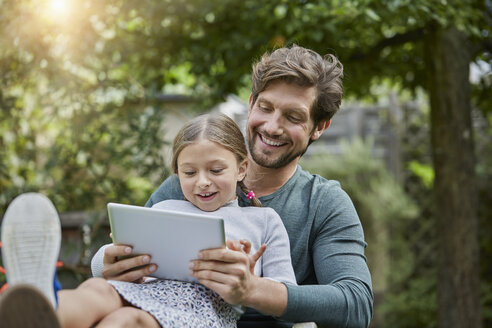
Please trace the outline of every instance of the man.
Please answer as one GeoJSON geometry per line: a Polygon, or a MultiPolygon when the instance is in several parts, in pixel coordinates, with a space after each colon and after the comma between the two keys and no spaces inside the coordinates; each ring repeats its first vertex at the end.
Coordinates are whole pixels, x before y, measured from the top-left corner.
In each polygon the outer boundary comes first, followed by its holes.
{"type": "MultiPolygon", "coordinates": [[[[311,50],[296,46],[278,49],[270,54],[266,54],[253,66],[252,91],[249,102],[247,126],[247,135],[250,161],[244,183],[259,198],[263,205],[275,209],[282,219],[289,235],[293,266],[299,286],[290,286],[249,274],[249,260],[247,254],[228,249],[202,251],[197,260],[190,264],[190,268],[201,283],[214,290],[230,303],[245,305],[262,313],[290,322],[314,321],[322,326],[345,327],[368,327],[372,314],[373,299],[370,275],[364,255],[365,242],[359,218],[350,199],[337,182],[327,180],[304,171],[297,163],[311,143],[319,138],[340,106],[343,93],[342,81],[343,68],[340,62],[333,56],[322,57],[311,50]]],[[[117,262],[116,257],[132,251],[128,247],[111,246],[104,249],[103,269],[97,267],[102,255],[96,255],[93,261],[93,272],[106,278],[131,281],[139,279],[156,269],[153,264],[133,271],[128,269],[151,262],[149,256],[140,256],[117,262]]],[[[149,206],[166,199],[184,199],[176,176],[170,176],[152,195],[145,206],[149,206]]],[[[252,327],[256,320],[268,320],[249,311],[239,326],[252,327]]],[[[238,193],[240,206],[249,206],[249,201],[245,194],[238,193]]],[[[255,324],[262,327],[278,325],[273,321],[262,321],[255,324]]]]}

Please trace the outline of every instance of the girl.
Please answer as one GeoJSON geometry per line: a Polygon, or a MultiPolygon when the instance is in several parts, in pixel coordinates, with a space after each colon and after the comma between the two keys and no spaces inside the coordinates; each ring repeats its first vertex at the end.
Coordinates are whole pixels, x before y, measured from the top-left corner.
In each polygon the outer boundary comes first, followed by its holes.
{"type": "MultiPolygon", "coordinates": [[[[185,200],[167,200],[153,206],[157,208],[196,212],[205,211],[223,217],[228,247],[239,252],[254,253],[250,257],[250,270],[256,274],[285,283],[296,284],[291,263],[288,236],[280,218],[272,209],[257,207],[239,207],[236,197],[237,187],[244,189],[242,183],[247,167],[247,151],[242,133],[233,120],[224,115],[202,115],[188,122],[180,131],[174,140],[172,166],[179,179],[185,200]]],[[[241,307],[228,304],[215,292],[199,284],[194,283],[157,279],[149,279],[143,283],[134,283],[119,281],[108,281],[98,278],[92,278],[83,283],[76,290],[63,290],[58,293],[59,303],[57,314],[62,327],[89,327],[93,324],[99,322],[98,327],[110,326],[175,327],[235,327],[237,320],[242,312],[241,307]]],[[[104,253],[104,246],[93,258],[93,272],[95,276],[102,276],[102,260],[104,253]]],[[[251,192],[245,190],[237,191],[248,193],[254,204],[259,203],[251,192]]]]}

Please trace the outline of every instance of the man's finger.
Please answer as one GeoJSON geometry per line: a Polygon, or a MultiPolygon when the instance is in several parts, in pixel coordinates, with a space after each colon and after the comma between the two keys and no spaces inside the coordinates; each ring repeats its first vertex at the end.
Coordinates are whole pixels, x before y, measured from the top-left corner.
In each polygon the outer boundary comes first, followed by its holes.
{"type": "Polygon", "coordinates": [[[237,276],[225,273],[219,271],[207,270],[202,270],[198,271],[194,271],[192,272],[192,276],[196,278],[200,281],[200,280],[204,280],[213,281],[220,284],[227,285],[234,285],[238,284],[239,279],[237,276]]]}
{"type": "Polygon", "coordinates": [[[197,272],[204,271],[216,272],[224,274],[231,275],[239,277],[244,277],[249,266],[239,263],[229,263],[214,261],[202,261],[196,260],[198,261],[191,261],[189,265],[190,274],[194,276],[197,272]]]}
{"type": "Polygon", "coordinates": [[[264,243],[258,250],[255,254],[251,255],[251,258],[254,263],[256,263],[259,258],[263,255],[267,247],[266,243],[265,245],[264,243]]]}
{"type": "Polygon", "coordinates": [[[242,251],[242,247],[240,241],[236,240],[227,240],[226,242],[227,248],[231,249],[232,250],[238,251],[242,251]]]}
{"type": "Polygon", "coordinates": [[[241,240],[240,241],[240,242],[243,246],[243,251],[247,254],[249,254],[251,250],[251,242],[249,240],[243,239],[241,240]]]}
{"type": "Polygon", "coordinates": [[[238,262],[242,262],[246,261],[247,255],[242,252],[237,251],[224,248],[217,248],[215,249],[208,249],[200,251],[197,257],[199,261],[200,260],[206,260],[223,262],[232,263],[238,262]]]}

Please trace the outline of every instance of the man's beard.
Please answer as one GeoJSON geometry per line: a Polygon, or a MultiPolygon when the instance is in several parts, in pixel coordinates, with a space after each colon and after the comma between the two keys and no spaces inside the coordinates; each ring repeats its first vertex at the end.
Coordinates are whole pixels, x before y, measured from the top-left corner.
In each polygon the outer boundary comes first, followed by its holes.
{"type": "MultiPolygon", "coordinates": [[[[290,152],[283,154],[278,158],[274,160],[269,160],[269,155],[263,155],[263,156],[255,154],[254,149],[254,137],[252,138],[248,138],[248,146],[250,154],[253,160],[259,165],[268,168],[276,169],[284,167],[291,163],[295,159],[302,156],[306,152],[308,145],[301,150],[297,152],[290,152]]],[[[255,135],[259,135],[258,133],[254,133],[255,135]]]]}

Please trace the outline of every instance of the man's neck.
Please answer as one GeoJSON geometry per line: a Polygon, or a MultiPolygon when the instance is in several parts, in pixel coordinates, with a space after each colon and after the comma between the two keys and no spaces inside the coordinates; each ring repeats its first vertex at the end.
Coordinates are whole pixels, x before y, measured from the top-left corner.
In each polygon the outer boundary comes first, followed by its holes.
{"type": "Polygon", "coordinates": [[[282,187],[295,173],[297,165],[299,159],[294,160],[286,166],[279,168],[267,168],[259,165],[250,158],[244,183],[249,189],[253,190],[257,197],[268,195],[273,193],[282,187]]]}

